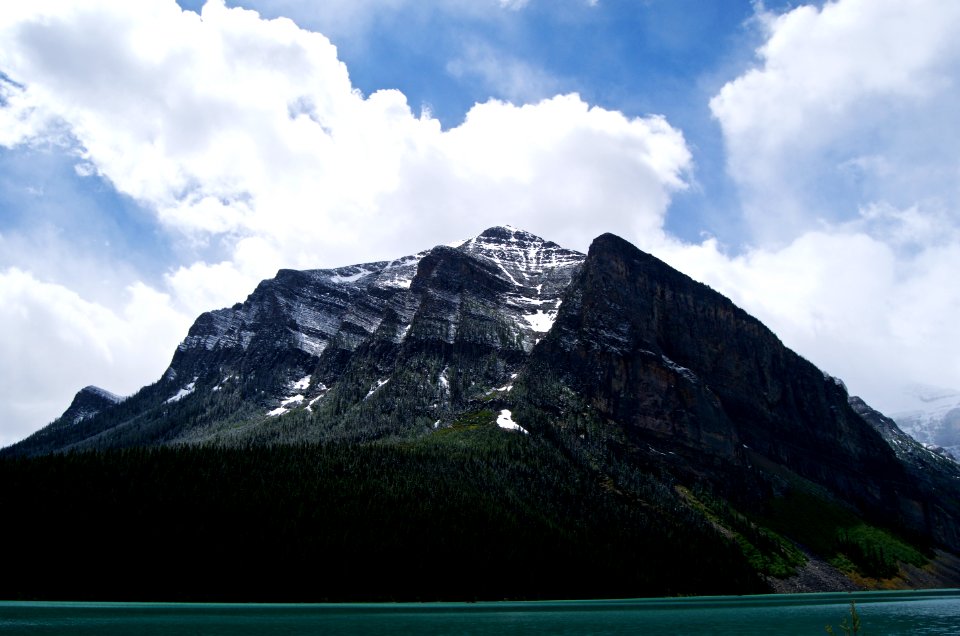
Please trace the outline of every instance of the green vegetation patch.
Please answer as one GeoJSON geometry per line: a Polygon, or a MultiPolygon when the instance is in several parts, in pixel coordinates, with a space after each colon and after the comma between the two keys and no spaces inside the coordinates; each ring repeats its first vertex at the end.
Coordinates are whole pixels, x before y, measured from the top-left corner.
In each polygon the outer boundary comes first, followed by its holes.
{"type": "Polygon", "coordinates": [[[785,496],[772,498],[765,519],[767,525],[828,559],[835,567],[849,574],[855,573],[867,577],[881,579],[898,575],[901,562],[921,567],[929,561],[920,548],[886,530],[864,522],[851,511],[812,493],[793,487],[785,496]]]}
{"type": "Polygon", "coordinates": [[[496,420],[496,416],[492,410],[485,410],[464,414],[454,423],[454,427],[476,427],[493,424],[496,420]]]}
{"type": "Polygon", "coordinates": [[[436,429],[432,434],[404,442],[411,448],[448,448],[455,447],[488,452],[505,450],[508,446],[525,443],[526,436],[522,436],[513,431],[504,430],[491,423],[484,424],[457,425],[436,429]]]}
{"type": "Polygon", "coordinates": [[[496,421],[496,416],[493,411],[486,409],[463,414],[456,419],[451,426],[438,429],[434,434],[441,436],[460,433],[466,430],[475,430],[484,427],[490,427],[494,425],[496,421]]]}
{"type": "Polygon", "coordinates": [[[796,574],[796,568],[806,563],[806,557],[792,542],[770,529],[757,524],[725,502],[702,492],[697,496],[681,486],[679,489],[686,499],[715,524],[730,533],[732,539],[754,569],[762,574],[778,578],[786,578],[796,574]]]}

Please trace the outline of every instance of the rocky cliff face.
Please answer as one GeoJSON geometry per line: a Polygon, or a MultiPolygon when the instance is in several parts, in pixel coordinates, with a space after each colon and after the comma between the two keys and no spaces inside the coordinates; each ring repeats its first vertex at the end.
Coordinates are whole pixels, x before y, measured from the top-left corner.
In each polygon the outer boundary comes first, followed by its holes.
{"type": "Polygon", "coordinates": [[[911,481],[922,494],[919,498],[901,501],[906,514],[913,516],[915,524],[929,529],[937,541],[945,545],[960,546],[960,472],[960,465],[919,443],[900,429],[895,421],[872,408],[859,397],[853,396],[848,400],[851,406],[889,445],[908,474],[911,481]]]}
{"type": "Polygon", "coordinates": [[[597,238],[586,256],[514,228],[496,227],[455,247],[443,246],[400,259],[327,270],[285,271],[262,283],[243,303],[199,316],[161,380],[119,403],[101,403],[82,418],[68,416],[5,452],[9,454],[38,454],[65,450],[179,443],[238,444],[421,437],[440,429],[497,421],[561,443],[571,459],[616,480],[636,469],[730,489],[741,483],[774,492],[788,475],[805,480],[865,514],[959,549],[956,519],[960,518],[955,470],[913,449],[904,456],[895,425],[849,399],[843,385],[788,349],[768,329],[724,297],[611,234],[597,238]]]}
{"type": "Polygon", "coordinates": [[[683,275],[617,237],[607,234],[595,240],[585,261],[568,289],[554,329],[532,353],[530,364],[518,380],[517,393],[540,413],[528,414],[549,425],[569,428],[583,438],[599,436],[628,454],[670,453],[684,457],[691,471],[703,472],[703,462],[720,461],[745,467],[756,456],[790,468],[794,472],[868,508],[903,518],[912,528],[925,527],[919,492],[887,443],[848,405],[845,387],[784,346],[772,332],[721,295],[683,275]]]}

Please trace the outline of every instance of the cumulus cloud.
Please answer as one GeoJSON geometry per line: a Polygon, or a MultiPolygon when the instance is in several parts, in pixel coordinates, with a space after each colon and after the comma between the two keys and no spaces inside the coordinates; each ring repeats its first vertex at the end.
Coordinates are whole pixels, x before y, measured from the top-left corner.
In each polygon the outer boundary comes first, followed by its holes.
{"type": "Polygon", "coordinates": [[[725,85],[709,104],[721,126],[727,146],[730,172],[740,185],[746,209],[758,239],[786,239],[823,221],[837,221],[855,216],[863,198],[882,200],[904,208],[916,202],[947,204],[956,210],[960,201],[954,184],[960,164],[946,140],[959,138],[960,122],[954,112],[960,93],[957,78],[960,44],[955,35],[960,24],[960,4],[938,0],[842,0],[825,4],[821,9],[805,5],[781,15],[762,12],[759,17],[767,38],[757,54],[760,65],[725,85]],[[923,202],[938,196],[947,200],[923,202]]]}
{"type": "Polygon", "coordinates": [[[960,228],[960,163],[955,148],[960,122],[953,111],[960,100],[960,47],[955,35],[960,26],[960,4],[940,1],[838,0],[819,8],[804,5],[779,16],[762,10],[759,17],[766,36],[755,67],[724,86],[709,104],[724,133],[730,173],[740,187],[755,246],[736,259],[722,259],[711,244],[676,251],[676,259],[762,317],[791,346],[849,381],[850,386],[886,410],[899,409],[899,387],[911,381],[960,387],[960,339],[952,316],[960,314],[960,298],[949,278],[956,269],[960,228]]]}
{"type": "Polygon", "coordinates": [[[446,133],[428,158],[404,165],[400,187],[383,198],[384,210],[417,209],[425,226],[444,225],[444,218],[465,219],[456,230],[470,234],[467,227],[510,222],[579,249],[586,249],[591,238],[605,228],[642,243],[655,243],[662,234],[662,226],[672,193],[685,187],[684,176],[692,161],[682,135],[661,118],[629,119],[621,114],[590,106],[573,94],[522,106],[494,101],[472,108],[463,125],[446,133]]]}
{"type": "MultiPolygon", "coordinates": [[[[414,116],[402,92],[385,89],[366,96],[355,90],[330,41],[285,19],[263,20],[257,13],[210,1],[199,14],[182,11],[170,0],[131,3],[104,0],[79,4],[67,1],[19,7],[0,16],[0,67],[7,75],[0,139],[5,145],[52,144],[77,157],[78,174],[98,176],[138,202],[186,252],[220,254],[220,258],[173,264],[154,300],[183,329],[183,317],[241,300],[260,281],[282,267],[310,268],[392,257],[475,234],[491,224],[513,223],[584,249],[592,236],[606,230],[649,239],[659,235],[672,193],[684,188],[692,160],[682,134],[660,117],[632,118],[588,104],[576,95],[557,96],[523,105],[492,101],[474,106],[459,127],[446,130],[427,114],[414,116]]],[[[2,304],[55,313],[58,326],[91,314],[83,339],[100,343],[90,354],[119,369],[128,360],[113,350],[129,343],[107,336],[122,317],[135,323],[148,317],[130,314],[126,299],[103,305],[66,294],[76,281],[39,279],[20,271],[46,293],[25,297],[25,284],[0,290],[2,304]],[[61,316],[54,305],[65,300],[78,311],[61,316]]],[[[47,322],[16,321],[10,313],[3,334],[42,334],[47,322]]],[[[166,363],[171,347],[125,376],[145,383],[155,378],[156,359],[166,363]]],[[[80,385],[98,380],[74,366],[80,385]]],[[[75,390],[77,382],[57,377],[57,384],[75,390]]],[[[50,356],[27,362],[41,370],[50,356]]],[[[106,376],[106,389],[124,391],[106,376]]],[[[67,349],[65,355],[82,356],[81,349],[67,349]]]]}
{"type": "Polygon", "coordinates": [[[96,384],[120,393],[131,393],[145,383],[144,378],[157,379],[173,354],[171,345],[181,338],[191,318],[170,309],[169,298],[141,284],[134,284],[124,291],[121,308],[117,310],[84,299],[70,289],[36,279],[28,272],[10,267],[0,273],[0,322],[4,335],[0,340],[0,400],[0,447],[19,440],[64,410],[77,390],[87,384],[96,384]]]}

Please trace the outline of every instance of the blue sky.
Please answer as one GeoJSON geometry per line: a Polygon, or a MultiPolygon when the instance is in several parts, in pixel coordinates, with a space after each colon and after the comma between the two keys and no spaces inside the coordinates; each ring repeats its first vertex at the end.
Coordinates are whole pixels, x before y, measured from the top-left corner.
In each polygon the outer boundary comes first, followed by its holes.
{"type": "Polygon", "coordinates": [[[960,298],[954,276],[960,265],[960,120],[954,115],[960,95],[960,6],[950,0],[838,0],[828,3],[666,0],[326,0],[180,1],[48,0],[0,9],[0,246],[0,444],[11,443],[56,417],[86,383],[126,395],[159,377],[192,321],[202,311],[233,304],[281,267],[313,268],[395,257],[478,233],[491,224],[513,224],[582,251],[600,232],[615,232],[732,298],[770,326],[788,344],[888,413],[912,407],[911,384],[960,387],[960,338],[954,325],[960,298]]]}

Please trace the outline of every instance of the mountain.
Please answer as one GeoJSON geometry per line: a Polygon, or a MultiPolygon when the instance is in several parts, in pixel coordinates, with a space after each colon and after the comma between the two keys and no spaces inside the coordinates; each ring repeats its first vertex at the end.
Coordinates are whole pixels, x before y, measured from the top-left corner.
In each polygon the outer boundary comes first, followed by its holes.
{"type": "Polygon", "coordinates": [[[903,430],[935,452],[939,452],[955,459],[960,458],[960,391],[930,386],[916,385],[910,387],[906,392],[913,403],[910,407],[890,415],[903,430]]]}
{"type": "MultiPolygon", "coordinates": [[[[340,533],[323,551],[356,554],[409,535],[408,546],[447,527],[472,537],[461,521],[477,512],[515,542],[508,565],[501,552],[479,550],[476,568],[503,567],[538,573],[538,594],[629,594],[751,591],[766,589],[835,589],[839,586],[940,585],[960,583],[951,552],[960,552],[960,467],[909,439],[894,422],[848,394],[843,384],[784,346],[770,330],[723,296],[610,233],[599,236],[584,255],[514,228],[497,226],[454,246],[441,246],[400,259],[325,270],[281,271],[233,307],[205,313],[194,323],[161,379],[128,398],[72,412],[1,454],[67,464],[42,469],[16,462],[8,482],[32,485],[46,471],[86,479],[96,456],[113,463],[95,469],[97,483],[142,483],[146,464],[189,493],[202,481],[200,516],[233,499],[230,483],[247,483],[267,508],[303,489],[276,477],[266,457],[283,457],[307,483],[317,474],[355,475],[342,492],[324,494],[311,504],[332,515],[354,497],[386,497],[379,506],[403,511],[385,521],[366,506],[341,522],[355,531],[340,533]],[[94,450],[107,454],[45,459],[49,454],[94,450]],[[284,448],[319,448],[309,458],[284,448]],[[131,448],[159,450],[130,460],[131,448]],[[365,540],[371,526],[392,528],[365,540]],[[582,583],[609,576],[609,587],[582,583]],[[209,462],[218,467],[213,473],[195,471],[209,462]],[[223,485],[210,474],[235,475],[223,485]],[[642,562],[655,569],[638,580],[642,562]],[[679,580],[663,574],[677,566],[679,580]]],[[[416,565],[425,582],[443,574],[462,581],[444,565],[460,554],[454,545],[432,539],[418,549],[432,565],[416,565]]],[[[276,531],[312,544],[325,532],[308,520],[276,531]]],[[[177,514],[152,516],[171,502],[159,493],[141,533],[166,527],[177,514]]],[[[204,516],[219,538],[234,530],[204,516]]],[[[256,527],[273,522],[266,512],[246,519],[256,527]]],[[[463,598],[448,589],[428,593],[429,598],[463,598]]],[[[291,504],[297,515],[313,515],[302,502],[291,504]]],[[[179,523],[168,535],[187,536],[179,523]]],[[[128,487],[108,501],[132,496],[128,487]]]]}
{"type": "Polygon", "coordinates": [[[281,270],[274,279],[262,282],[244,302],[199,316],[161,379],[110,410],[70,426],[51,426],[13,447],[13,452],[32,454],[62,450],[100,448],[140,444],[360,440],[393,435],[419,434],[453,423],[472,401],[486,399],[492,389],[508,385],[551,325],[569,281],[585,256],[519,230],[503,227],[491,229],[455,248],[443,246],[401,259],[326,270],[299,271],[281,270]]]}
{"type": "Polygon", "coordinates": [[[123,398],[98,387],[90,385],[80,390],[66,411],[58,419],[61,426],[70,426],[75,425],[82,421],[93,417],[102,411],[123,401],[123,398]]]}

